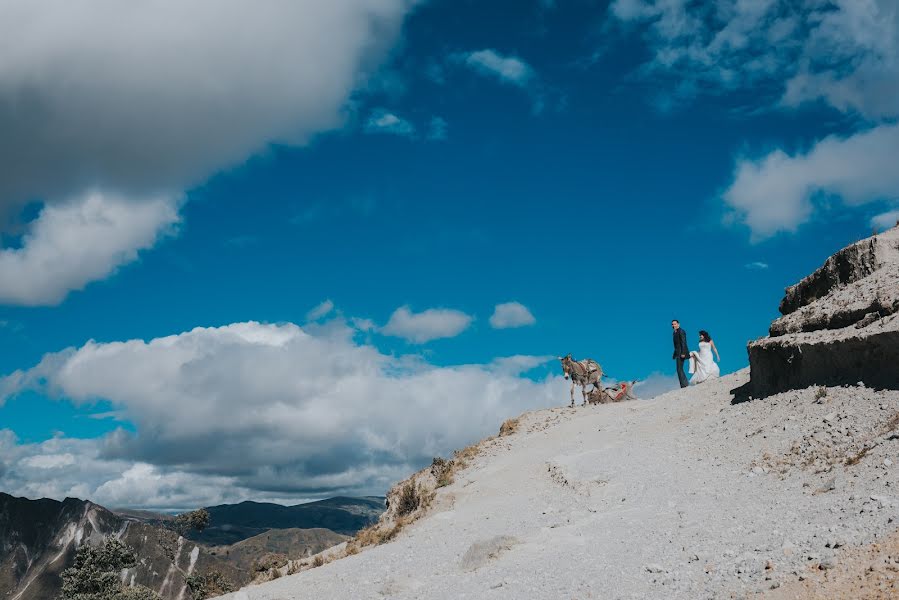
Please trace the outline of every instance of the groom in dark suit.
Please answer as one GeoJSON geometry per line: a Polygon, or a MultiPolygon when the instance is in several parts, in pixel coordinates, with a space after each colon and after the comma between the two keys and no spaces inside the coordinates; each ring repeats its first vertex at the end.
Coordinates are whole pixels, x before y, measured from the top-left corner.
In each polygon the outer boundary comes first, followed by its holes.
{"type": "Polygon", "coordinates": [[[678,320],[672,320],[674,350],[673,357],[676,361],[677,374],[681,388],[687,387],[689,382],[683,368],[684,362],[689,356],[689,350],[685,331],[681,328],[678,320]]]}

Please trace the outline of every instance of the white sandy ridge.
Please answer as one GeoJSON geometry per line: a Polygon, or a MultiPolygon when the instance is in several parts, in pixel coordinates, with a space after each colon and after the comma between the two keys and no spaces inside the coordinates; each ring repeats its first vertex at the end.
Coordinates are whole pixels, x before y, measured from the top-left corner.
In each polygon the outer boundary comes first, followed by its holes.
{"type": "Polygon", "coordinates": [[[748,381],[746,370],[697,387],[669,393],[649,401],[538,411],[524,416],[518,433],[487,443],[485,451],[447,487],[439,489],[429,513],[390,542],[312,570],[247,588],[226,597],[235,600],[279,600],[337,598],[715,598],[764,592],[796,579],[808,570],[839,559],[840,548],[869,543],[896,529],[893,519],[899,518],[899,436],[890,429],[891,418],[899,413],[899,392],[873,390],[859,386],[829,389],[826,397],[817,397],[814,389],[786,393],[733,406],[730,390],[748,381]]]}

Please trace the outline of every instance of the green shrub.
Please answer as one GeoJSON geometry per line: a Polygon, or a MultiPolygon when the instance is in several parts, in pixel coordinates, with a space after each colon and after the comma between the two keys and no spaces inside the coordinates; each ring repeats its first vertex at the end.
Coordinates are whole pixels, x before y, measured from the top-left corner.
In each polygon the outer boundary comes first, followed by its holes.
{"type": "Polygon", "coordinates": [[[203,531],[209,524],[210,516],[205,507],[197,510],[177,515],[173,523],[174,529],[180,533],[185,533],[190,530],[203,531]]]}
{"type": "Polygon", "coordinates": [[[204,574],[194,574],[188,577],[186,582],[191,594],[195,600],[203,600],[235,591],[235,585],[220,572],[215,569],[204,574]]]}
{"type": "Polygon", "coordinates": [[[160,600],[157,594],[141,586],[130,588],[122,584],[120,577],[121,569],[132,568],[137,564],[136,552],[117,538],[107,538],[102,545],[95,547],[88,544],[82,545],[76,552],[74,565],[63,572],[62,577],[63,582],[60,600],[160,600]]]}

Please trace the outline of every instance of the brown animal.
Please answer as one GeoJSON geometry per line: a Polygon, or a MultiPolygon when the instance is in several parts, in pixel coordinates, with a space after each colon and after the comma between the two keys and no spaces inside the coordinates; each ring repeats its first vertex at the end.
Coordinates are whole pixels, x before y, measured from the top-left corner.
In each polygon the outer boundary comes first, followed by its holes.
{"type": "Polygon", "coordinates": [[[587,359],[580,361],[576,361],[571,358],[571,353],[564,357],[559,357],[562,367],[565,379],[571,379],[571,387],[570,391],[571,401],[571,406],[574,406],[574,389],[575,385],[580,385],[582,389],[583,405],[587,405],[587,396],[586,385],[592,385],[594,390],[598,389],[603,373],[602,367],[595,361],[591,359],[587,359]]]}
{"type": "Polygon", "coordinates": [[[594,387],[587,395],[587,401],[591,404],[598,404],[613,403],[628,400],[635,400],[636,398],[633,392],[633,387],[636,381],[629,382],[619,382],[616,386],[609,388],[602,388],[594,387]]]}

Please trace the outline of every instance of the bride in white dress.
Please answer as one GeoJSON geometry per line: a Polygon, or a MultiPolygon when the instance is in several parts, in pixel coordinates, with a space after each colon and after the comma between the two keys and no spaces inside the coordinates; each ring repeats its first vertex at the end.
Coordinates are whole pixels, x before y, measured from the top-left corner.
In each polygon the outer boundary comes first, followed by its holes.
{"type": "Polygon", "coordinates": [[[699,352],[691,352],[691,370],[692,376],[689,382],[694,385],[701,383],[707,380],[719,377],[720,371],[718,366],[713,359],[713,350],[717,360],[720,362],[720,356],[716,347],[707,331],[700,330],[699,352]]]}

